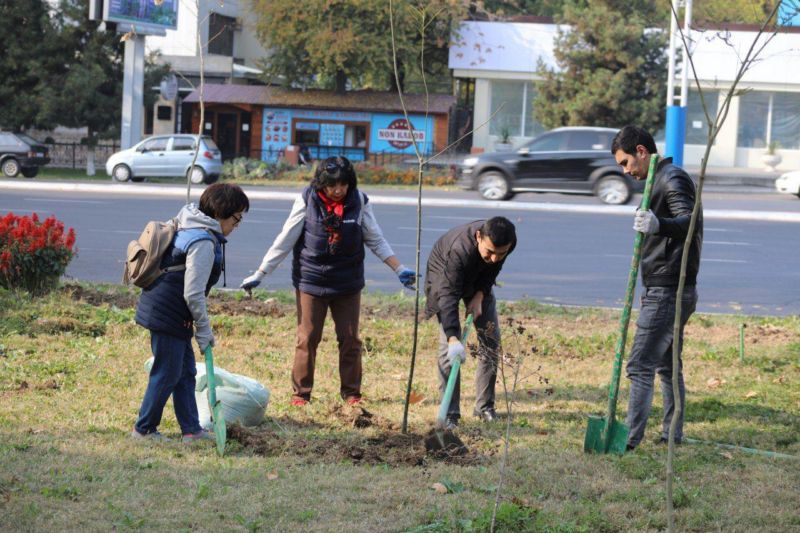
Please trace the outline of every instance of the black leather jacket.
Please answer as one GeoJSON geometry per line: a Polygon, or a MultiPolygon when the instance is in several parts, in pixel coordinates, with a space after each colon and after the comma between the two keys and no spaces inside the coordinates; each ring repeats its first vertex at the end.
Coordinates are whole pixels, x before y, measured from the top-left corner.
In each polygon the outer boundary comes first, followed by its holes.
{"type": "MultiPolygon", "coordinates": [[[[672,158],[665,158],[659,162],[651,194],[650,210],[659,218],[659,232],[645,236],[642,247],[641,270],[643,284],[647,287],[658,286],[678,286],[680,269],[684,242],[688,233],[691,216],[696,196],[695,184],[685,171],[672,163],[672,158]]],[[[695,233],[689,250],[685,286],[695,286],[699,267],[703,234],[702,206],[698,216],[695,233]]]]}

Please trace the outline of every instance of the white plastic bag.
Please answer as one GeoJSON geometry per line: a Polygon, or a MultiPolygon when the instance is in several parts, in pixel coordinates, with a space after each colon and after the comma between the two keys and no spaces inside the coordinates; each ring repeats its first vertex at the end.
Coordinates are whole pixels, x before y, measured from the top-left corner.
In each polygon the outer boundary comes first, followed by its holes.
{"type": "MultiPolygon", "coordinates": [[[[229,372],[215,365],[214,370],[217,400],[221,402],[226,423],[238,422],[244,426],[254,426],[259,424],[263,421],[265,412],[271,392],[259,382],[251,378],[229,372]]],[[[197,371],[195,393],[200,424],[205,429],[212,429],[213,425],[209,408],[207,380],[205,363],[201,361],[196,364],[197,371]]],[[[144,365],[149,374],[155,360],[151,356],[144,365]]]]}

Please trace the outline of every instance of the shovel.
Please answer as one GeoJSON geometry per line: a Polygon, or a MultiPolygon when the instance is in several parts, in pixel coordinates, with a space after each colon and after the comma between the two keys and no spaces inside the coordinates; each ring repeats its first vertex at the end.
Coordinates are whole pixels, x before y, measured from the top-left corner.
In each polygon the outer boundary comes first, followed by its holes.
{"type": "Polygon", "coordinates": [[[222,406],[221,402],[217,401],[212,349],[210,345],[205,350],[206,372],[208,384],[208,397],[210,410],[212,414],[213,428],[216,440],[218,455],[224,455],[226,440],[226,425],[224,419],[222,406]]]}
{"type": "MultiPolygon", "coordinates": [[[[612,371],[612,377],[609,389],[608,411],[605,417],[590,414],[584,444],[584,452],[625,454],[629,430],[629,426],[615,419],[617,399],[623,355],[626,343],[627,333],[638,273],[643,236],[642,232],[637,232],[634,242],[634,251],[630,269],[626,294],[620,325],[620,329],[612,371]]],[[[649,210],[651,189],[659,156],[652,153],[640,210],[649,210]]]]}
{"type": "MultiPolygon", "coordinates": [[[[452,365],[445,390],[443,396],[435,426],[435,434],[425,439],[425,444],[428,451],[450,450],[458,453],[462,453],[466,451],[466,447],[462,441],[451,431],[445,430],[447,412],[450,404],[461,365],[461,361],[457,358],[452,365]]],[[[473,321],[473,315],[469,314],[466,319],[461,340],[462,345],[466,346],[467,341],[473,321]]]]}

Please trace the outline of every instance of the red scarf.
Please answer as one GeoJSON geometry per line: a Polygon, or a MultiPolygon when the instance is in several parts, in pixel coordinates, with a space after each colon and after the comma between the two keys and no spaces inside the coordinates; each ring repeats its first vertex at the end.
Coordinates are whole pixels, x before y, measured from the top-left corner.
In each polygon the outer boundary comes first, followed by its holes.
{"type": "Polygon", "coordinates": [[[344,208],[344,201],[335,201],[328,198],[322,191],[318,191],[317,194],[324,204],[326,208],[327,214],[333,213],[341,218],[343,216],[344,208]]]}
{"type": "Polygon", "coordinates": [[[344,202],[331,200],[321,191],[317,191],[318,196],[325,206],[327,217],[323,221],[323,225],[328,235],[328,246],[330,254],[336,254],[338,250],[338,246],[341,239],[341,227],[344,210],[344,202]],[[329,223],[334,220],[334,224],[329,223]]]}

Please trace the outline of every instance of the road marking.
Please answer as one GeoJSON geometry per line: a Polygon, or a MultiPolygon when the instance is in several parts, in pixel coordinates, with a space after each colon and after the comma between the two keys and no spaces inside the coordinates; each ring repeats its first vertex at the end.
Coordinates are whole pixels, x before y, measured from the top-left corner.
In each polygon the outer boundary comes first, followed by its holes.
{"type": "MultiPolygon", "coordinates": [[[[459,199],[423,198],[422,205],[428,207],[453,207],[489,210],[551,212],[632,216],[636,210],[635,206],[557,204],[530,202],[513,202],[459,199]]],[[[111,183],[94,184],[84,183],[28,182],[22,184],[9,180],[1,180],[0,189],[13,189],[31,191],[81,192],[111,194],[138,195],[177,197],[186,196],[186,189],[182,186],[111,183]]],[[[739,220],[800,223],[800,213],[780,211],[757,211],[718,209],[704,209],[704,220],[739,220]]],[[[248,187],[245,191],[250,199],[269,200],[287,200],[294,201],[299,192],[268,191],[248,187]]],[[[377,205],[417,206],[417,197],[410,197],[371,195],[369,200],[377,205]]],[[[192,195],[198,197],[203,192],[204,188],[192,186],[192,195]]],[[[54,199],[54,203],[68,201],[54,199]]],[[[75,202],[91,202],[75,200],[75,202]]]]}
{"type": "MultiPolygon", "coordinates": [[[[427,228],[423,227],[421,231],[428,231],[445,232],[450,230],[452,228],[427,228]]],[[[405,230],[410,230],[415,231],[418,229],[415,227],[404,227],[400,226],[402,227],[398,227],[398,229],[405,230]]]]}
{"type": "Polygon", "coordinates": [[[705,245],[706,244],[727,245],[749,246],[753,246],[754,244],[749,243],[745,242],[731,241],[703,241],[705,245]]]}
{"type": "MultiPolygon", "coordinates": [[[[721,259],[701,258],[701,262],[710,262],[733,263],[747,263],[750,261],[743,260],[725,259],[721,259]]],[[[612,258],[625,258],[630,259],[631,257],[630,255],[618,254],[605,254],[602,256],[612,258]]]]}
{"type": "Polygon", "coordinates": [[[124,230],[120,230],[98,229],[89,229],[88,232],[104,233],[108,233],[129,234],[140,235],[142,231],[124,230]]]}
{"type": "Polygon", "coordinates": [[[260,208],[250,207],[249,212],[259,211],[270,212],[274,212],[287,213],[288,209],[272,208],[260,208]]]}
{"type": "Polygon", "coordinates": [[[54,199],[42,198],[24,198],[25,201],[36,202],[45,202],[68,203],[77,203],[100,204],[107,204],[111,202],[106,201],[79,200],[54,199]]]}
{"type": "Polygon", "coordinates": [[[461,216],[444,216],[434,215],[430,215],[423,218],[430,219],[435,219],[458,220],[465,220],[470,221],[477,220],[480,218],[461,216]]]}
{"type": "Polygon", "coordinates": [[[704,232],[732,232],[741,233],[744,231],[741,229],[737,229],[715,228],[704,228],[704,232]]]}
{"type": "Polygon", "coordinates": [[[0,207],[0,211],[11,212],[19,213],[20,212],[28,212],[32,213],[36,210],[28,209],[11,208],[5,207],[0,207]]]}

